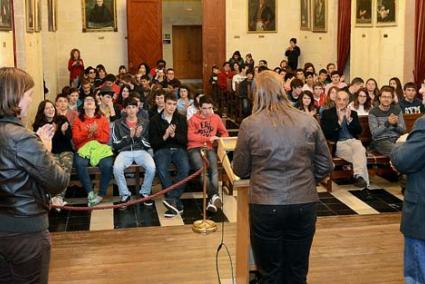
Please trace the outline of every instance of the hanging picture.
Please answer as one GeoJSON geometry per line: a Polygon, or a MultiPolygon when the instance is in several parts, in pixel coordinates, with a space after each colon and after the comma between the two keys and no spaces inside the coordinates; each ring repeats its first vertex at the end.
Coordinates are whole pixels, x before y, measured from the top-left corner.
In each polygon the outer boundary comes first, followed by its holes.
{"type": "Polygon", "coordinates": [[[277,32],[276,25],[277,21],[276,16],[276,0],[248,0],[248,32],[252,33],[256,33],[277,32]]]}
{"type": "Polygon", "coordinates": [[[47,4],[48,4],[47,8],[48,12],[48,31],[52,32],[56,32],[57,28],[56,18],[57,16],[56,0],[47,0],[47,4]]]}
{"type": "Polygon", "coordinates": [[[397,21],[397,1],[395,0],[377,0],[376,13],[376,25],[379,26],[393,26],[397,24],[396,19],[397,21]]]}
{"type": "Polygon", "coordinates": [[[29,34],[30,33],[34,32],[35,22],[35,14],[34,12],[35,8],[35,4],[34,0],[25,0],[25,8],[26,14],[25,18],[26,22],[26,30],[29,34]]]}
{"type": "Polygon", "coordinates": [[[82,0],[83,14],[83,32],[89,32],[112,31],[117,31],[117,23],[116,4],[116,0],[82,0]]]}
{"type": "Polygon", "coordinates": [[[312,28],[313,32],[327,32],[327,17],[328,17],[327,13],[328,5],[327,0],[313,0],[312,5],[312,11],[313,15],[312,28]]]}
{"type": "Polygon", "coordinates": [[[34,19],[35,19],[34,24],[34,31],[36,32],[40,32],[41,30],[42,21],[41,8],[41,0],[35,0],[34,19]]]}
{"type": "Polygon", "coordinates": [[[12,5],[11,0],[0,0],[0,31],[8,31],[12,30],[12,18],[11,9],[12,5]]]}
{"type": "Polygon", "coordinates": [[[311,1],[309,0],[301,0],[300,3],[301,10],[300,21],[301,22],[300,27],[301,30],[310,30],[311,28],[310,22],[311,16],[310,18],[311,5],[311,1]]]}
{"type": "Polygon", "coordinates": [[[372,0],[356,0],[356,19],[355,17],[356,22],[356,26],[372,26],[372,12],[373,8],[372,4],[372,0]]]}

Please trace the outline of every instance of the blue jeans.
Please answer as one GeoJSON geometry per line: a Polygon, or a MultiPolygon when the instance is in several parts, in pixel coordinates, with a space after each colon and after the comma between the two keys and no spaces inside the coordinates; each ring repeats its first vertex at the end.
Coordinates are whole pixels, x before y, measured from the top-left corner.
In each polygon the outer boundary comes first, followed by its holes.
{"type": "MultiPolygon", "coordinates": [[[[217,156],[215,150],[211,149],[206,151],[209,164],[207,180],[208,198],[211,198],[214,194],[218,194],[218,177],[217,160],[217,156]]],[[[199,169],[203,166],[203,161],[200,148],[193,148],[188,151],[192,166],[195,171],[199,169]]],[[[203,185],[203,175],[201,174],[200,178],[203,185]]]]}
{"type": "MultiPolygon", "coordinates": [[[[167,188],[173,184],[173,181],[169,170],[172,163],[176,166],[177,173],[176,178],[176,182],[180,181],[187,177],[190,169],[190,167],[186,150],[181,148],[163,148],[156,151],[154,157],[161,183],[163,189],[167,188]]],[[[186,185],[184,184],[176,189],[169,192],[165,195],[166,200],[171,202],[180,203],[180,197],[184,190],[186,185]]]]}
{"type": "MultiPolygon", "coordinates": [[[[89,164],[89,160],[82,157],[75,153],[74,158],[74,164],[77,171],[78,177],[86,192],[89,193],[93,190],[92,186],[92,182],[88,170],[89,164]]],[[[101,159],[98,165],[100,172],[101,172],[99,190],[99,195],[104,196],[106,195],[108,186],[110,181],[112,177],[112,173],[113,157],[112,156],[101,159]]]]}
{"type": "Polygon", "coordinates": [[[137,150],[135,151],[124,151],[119,153],[115,160],[113,168],[114,177],[119,189],[120,196],[131,195],[130,191],[128,189],[124,173],[125,169],[129,167],[134,162],[138,165],[142,166],[145,171],[143,183],[140,189],[140,195],[150,195],[151,191],[152,183],[155,176],[156,167],[153,159],[151,155],[147,151],[143,150],[137,150]]]}
{"type": "Polygon", "coordinates": [[[425,240],[413,239],[414,238],[405,237],[404,252],[404,278],[406,284],[421,284],[425,283],[425,240]]]}

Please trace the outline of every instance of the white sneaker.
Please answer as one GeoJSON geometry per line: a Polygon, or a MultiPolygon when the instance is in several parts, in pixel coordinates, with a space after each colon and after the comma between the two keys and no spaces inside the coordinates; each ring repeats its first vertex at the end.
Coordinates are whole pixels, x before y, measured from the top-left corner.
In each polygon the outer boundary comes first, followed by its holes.
{"type": "Polygon", "coordinates": [[[91,207],[95,206],[102,202],[103,198],[92,191],[91,191],[88,196],[88,206],[91,207]]]}
{"type": "Polygon", "coordinates": [[[222,207],[222,201],[219,195],[218,194],[214,194],[211,199],[210,199],[208,203],[207,210],[214,213],[218,211],[219,210],[217,209],[222,207]]]}

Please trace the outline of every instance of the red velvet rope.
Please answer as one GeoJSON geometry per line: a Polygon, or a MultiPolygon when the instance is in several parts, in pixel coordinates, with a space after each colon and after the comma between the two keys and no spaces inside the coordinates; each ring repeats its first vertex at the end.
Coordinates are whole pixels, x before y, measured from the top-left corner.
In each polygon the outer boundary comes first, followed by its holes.
{"type": "Polygon", "coordinates": [[[204,166],[202,167],[192,174],[184,179],[158,192],[147,197],[137,199],[129,201],[128,202],[114,205],[108,205],[91,207],[85,206],[57,206],[51,205],[51,208],[55,208],[63,210],[74,211],[87,211],[98,210],[113,209],[125,207],[130,206],[144,202],[152,199],[162,195],[171,191],[193,179],[201,174],[204,168],[208,168],[208,160],[203,156],[204,166]]]}

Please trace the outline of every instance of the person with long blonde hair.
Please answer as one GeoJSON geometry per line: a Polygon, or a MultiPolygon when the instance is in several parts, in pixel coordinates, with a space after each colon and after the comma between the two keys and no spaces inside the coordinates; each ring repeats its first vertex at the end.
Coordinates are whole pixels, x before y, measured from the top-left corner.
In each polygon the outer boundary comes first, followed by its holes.
{"type": "Polygon", "coordinates": [[[315,185],[329,174],[333,167],[332,160],[325,138],[317,121],[308,114],[293,108],[285,93],[281,76],[272,71],[262,71],[256,77],[252,115],[243,120],[240,127],[237,144],[234,154],[233,165],[235,174],[243,178],[250,178],[250,219],[251,241],[255,259],[262,283],[306,283],[310,250],[315,230],[318,196],[315,185]]]}

